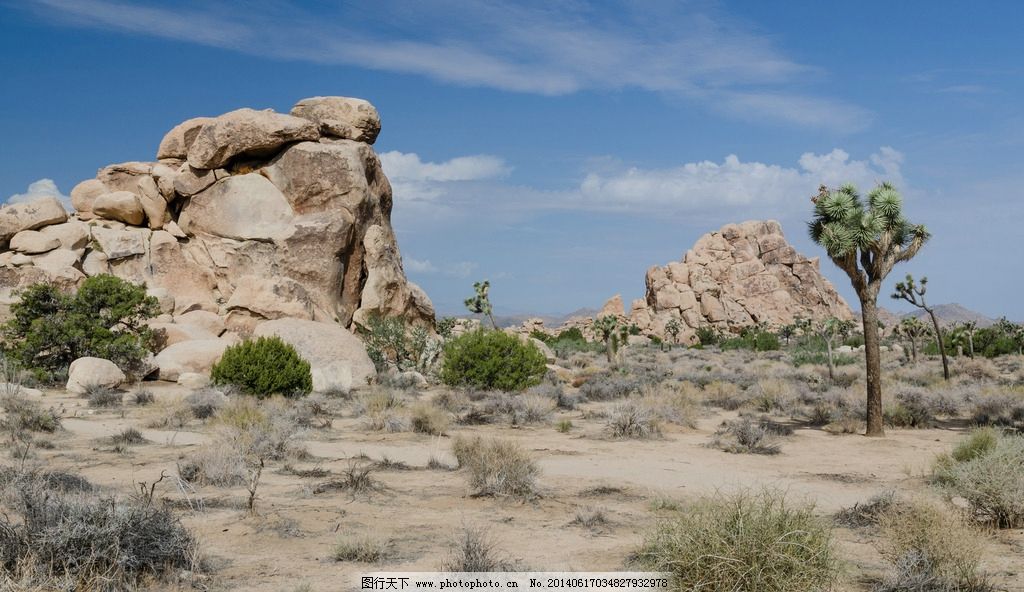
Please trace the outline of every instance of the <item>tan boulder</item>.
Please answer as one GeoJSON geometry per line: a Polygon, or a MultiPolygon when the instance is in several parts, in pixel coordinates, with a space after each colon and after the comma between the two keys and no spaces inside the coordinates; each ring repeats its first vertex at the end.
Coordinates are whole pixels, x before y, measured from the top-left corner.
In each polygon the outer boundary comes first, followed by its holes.
{"type": "Polygon", "coordinates": [[[625,313],[623,300],[621,294],[617,294],[605,302],[598,316],[605,316],[610,315],[618,317],[624,317],[625,313]]]}
{"type": "Polygon", "coordinates": [[[125,374],[112,362],[105,359],[93,357],[84,357],[74,360],[69,367],[66,388],[69,392],[80,395],[85,394],[90,390],[97,387],[113,389],[121,385],[126,379],[125,374]]]}
{"type": "Polygon", "coordinates": [[[151,176],[145,176],[140,178],[137,184],[139,200],[148,223],[149,227],[154,230],[162,228],[164,224],[170,221],[170,216],[167,210],[167,202],[161,194],[156,182],[151,176]]]}
{"type": "Polygon", "coordinates": [[[72,219],[64,223],[47,226],[42,228],[39,232],[47,237],[52,237],[57,239],[61,248],[75,250],[85,248],[88,244],[91,237],[89,227],[87,224],[79,220],[72,219]]]}
{"type": "Polygon", "coordinates": [[[366,385],[376,377],[376,370],[361,340],[350,332],[337,324],[297,319],[278,319],[264,322],[256,326],[252,337],[276,336],[293,346],[302,358],[309,362],[314,373],[314,390],[320,391],[333,387],[344,388],[347,376],[349,381],[348,388],[366,385]]]}
{"type": "Polygon", "coordinates": [[[205,124],[214,120],[209,117],[195,117],[187,120],[177,125],[165,134],[157,150],[157,159],[185,159],[189,149],[202,128],[205,124]]]}
{"type": "Polygon", "coordinates": [[[37,230],[26,230],[18,233],[11,238],[10,243],[10,249],[17,252],[28,254],[38,254],[48,252],[61,246],[60,240],[55,237],[45,235],[37,230]]]}
{"type": "Polygon", "coordinates": [[[380,117],[375,107],[367,101],[355,98],[332,96],[334,97],[314,97],[301,100],[291,109],[291,115],[312,121],[318,125],[321,133],[325,135],[372,144],[374,143],[381,129],[380,117]]]}
{"type": "Polygon", "coordinates": [[[137,183],[140,177],[147,176],[152,173],[154,164],[149,162],[132,161],[109,165],[99,170],[96,177],[106,187],[108,192],[124,191],[133,192],[137,191],[137,183]]]}
{"type": "Polygon", "coordinates": [[[44,254],[33,257],[33,265],[38,268],[42,269],[55,276],[59,276],[77,279],[81,279],[85,276],[74,267],[79,262],[79,254],[71,250],[58,248],[50,251],[44,254]]]}
{"type": "Polygon", "coordinates": [[[138,194],[128,191],[116,191],[98,196],[93,203],[92,212],[97,216],[135,226],[141,225],[145,218],[144,212],[138,194]]]}
{"type": "Polygon", "coordinates": [[[65,222],[69,217],[58,199],[51,197],[44,197],[28,202],[6,205],[0,208],[0,242],[7,242],[17,233],[26,230],[35,230],[46,226],[65,222]]]}
{"type": "Polygon", "coordinates": [[[107,262],[123,258],[147,254],[146,246],[151,232],[146,229],[124,229],[108,228],[100,226],[94,226],[91,231],[92,236],[100,250],[106,257],[107,262]]]}
{"type": "Polygon", "coordinates": [[[106,254],[96,250],[91,250],[85,257],[82,264],[82,270],[88,277],[99,275],[108,274],[110,270],[108,259],[106,254]]]}
{"type": "Polygon", "coordinates": [[[216,336],[220,336],[226,329],[224,319],[215,313],[202,310],[193,310],[174,317],[174,323],[181,325],[189,325],[197,327],[216,336]]]}
{"type": "Polygon", "coordinates": [[[186,234],[206,233],[216,236],[238,240],[249,240],[266,241],[284,236],[291,230],[292,210],[281,191],[263,176],[252,173],[235,176],[219,181],[198,195],[194,196],[182,210],[178,223],[186,234]]]}
{"type": "Polygon", "coordinates": [[[228,311],[243,309],[263,319],[296,318],[313,320],[313,305],[306,290],[300,283],[285,277],[268,278],[248,275],[241,278],[226,305],[228,311]]]}
{"type": "Polygon", "coordinates": [[[287,115],[244,108],[221,115],[204,124],[187,151],[187,160],[191,166],[200,169],[216,169],[224,166],[233,158],[240,155],[260,156],[269,154],[285,143],[317,139],[319,135],[317,125],[308,120],[287,115]]]}
{"type": "Polygon", "coordinates": [[[211,369],[220,359],[224,351],[230,345],[227,341],[219,339],[198,339],[178,342],[160,351],[154,358],[154,362],[158,369],[157,377],[161,380],[176,381],[182,373],[196,373],[209,375],[211,369]]]}
{"type": "Polygon", "coordinates": [[[96,198],[111,191],[102,182],[97,179],[88,179],[76,185],[71,191],[70,196],[72,205],[79,214],[80,217],[87,219],[92,216],[92,205],[96,198]]]}
{"type": "Polygon", "coordinates": [[[218,338],[218,335],[212,333],[196,325],[170,323],[164,322],[150,322],[149,327],[160,336],[160,338],[166,347],[185,341],[202,340],[213,340],[218,338]]]}
{"type": "Polygon", "coordinates": [[[228,178],[231,174],[223,169],[215,169],[207,170],[194,168],[185,163],[180,169],[172,178],[171,184],[175,193],[187,197],[200,193],[212,185],[219,180],[228,178]]]}

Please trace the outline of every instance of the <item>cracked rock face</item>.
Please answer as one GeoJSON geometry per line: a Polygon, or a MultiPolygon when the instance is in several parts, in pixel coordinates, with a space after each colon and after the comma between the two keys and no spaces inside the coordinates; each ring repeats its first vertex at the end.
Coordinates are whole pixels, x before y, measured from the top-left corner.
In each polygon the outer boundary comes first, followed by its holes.
{"type": "Polygon", "coordinates": [[[728,329],[765,323],[773,328],[792,323],[796,318],[821,319],[833,316],[843,319],[853,319],[850,308],[820,271],[818,258],[810,259],[800,254],[785,240],[780,223],[774,221],[750,221],[739,224],[728,224],[718,231],[703,235],[680,261],[650,268],[646,275],[646,297],[633,302],[630,318],[644,333],[666,338],[665,326],[674,318],[680,325],[679,342],[696,343],[696,328],[706,326],[728,329]]]}
{"type": "MultiPolygon", "coordinates": [[[[37,281],[50,281],[70,290],[88,276],[107,273],[144,285],[159,298],[167,315],[176,318],[202,311],[220,318],[228,334],[247,334],[267,320],[292,318],[349,328],[375,314],[406,317],[411,322],[433,326],[435,312],[427,295],[406,278],[391,223],[392,190],[371,145],[380,130],[380,118],[370,102],[343,97],[315,97],[297,102],[290,115],[244,108],[216,117],[194,117],[172,128],[160,143],[155,162],[131,162],[109,165],[70,191],[75,212],[70,215],[52,198],[0,208],[0,304],[13,302],[19,289],[37,281]]],[[[194,334],[210,339],[207,332],[170,329],[176,344],[194,334]]],[[[218,350],[209,344],[206,354],[218,350]]]]}

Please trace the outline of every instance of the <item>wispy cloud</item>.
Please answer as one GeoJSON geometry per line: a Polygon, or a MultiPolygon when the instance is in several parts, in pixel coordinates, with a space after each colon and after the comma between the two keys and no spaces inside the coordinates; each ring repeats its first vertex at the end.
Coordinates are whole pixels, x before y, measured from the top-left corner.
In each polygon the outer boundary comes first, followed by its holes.
{"type": "Polygon", "coordinates": [[[53,197],[59,200],[64,205],[65,209],[72,210],[72,208],[69,196],[61,193],[56,184],[52,179],[44,178],[31,183],[28,187],[25,193],[14,194],[8,197],[6,204],[24,203],[45,197],[53,197]]]}
{"type": "Polygon", "coordinates": [[[478,266],[476,263],[464,261],[446,263],[436,267],[430,260],[421,260],[406,256],[402,258],[406,270],[415,275],[420,275],[439,274],[451,277],[464,278],[469,276],[478,266]]]}
{"type": "Polygon", "coordinates": [[[562,95],[580,91],[635,89],[673,94],[722,108],[729,116],[755,114],[758,119],[846,131],[859,129],[870,123],[870,112],[838,99],[782,91],[790,83],[823,74],[816,68],[794,61],[779,51],[767,37],[737,22],[713,6],[653,0],[642,3],[623,1],[602,7],[582,2],[543,2],[501,3],[484,0],[434,0],[414,3],[386,0],[331,10],[322,4],[314,14],[290,3],[194,3],[172,9],[118,0],[37,0],[30,5],[40,17],[55,24],[99,28],[195,43],[265,56],[423,75],[443,82],[549,95],[562,95]]]}

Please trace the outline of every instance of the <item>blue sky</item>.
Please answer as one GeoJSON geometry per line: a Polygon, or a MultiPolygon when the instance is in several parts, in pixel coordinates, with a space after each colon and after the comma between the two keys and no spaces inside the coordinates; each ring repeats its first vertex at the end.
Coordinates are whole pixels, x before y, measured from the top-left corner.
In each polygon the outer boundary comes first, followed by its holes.
{"type": "MultiPolygon", "coordinates": [[[[458,312],[475,279],[489,278],[498,313],[559,313],[597,305],[619,291],[627,300],[642,296],[646,267],[678,259],[700,234],[732,221],[775,217],[804,254],[821,255],[804,234],[810,196],[820,183],[894,181],[904,191],[909,218],[930,225],[935,237],[918,258],[893,273],[928,275],[932,302],[958,302],[989,315],[1024,319],[1021,238],[1024,137],[1024,10],[1018,2],[782,2],[521,2],[445,1],[160,3],[100,0],[0,2],[0,133],[0,198],[68,191],[107,163],[152,159],[162,134],[181,120],[247,106],[287,111],[297,99],[315,95],[353,95],[371,100],[381,112],[384,129],[376,145],[395,188],[394,222],[409,276],[424,287],[442,313],[458,312]]],[[[826,261],[821,267],[852,302],[846,278],[826,261]]]]}

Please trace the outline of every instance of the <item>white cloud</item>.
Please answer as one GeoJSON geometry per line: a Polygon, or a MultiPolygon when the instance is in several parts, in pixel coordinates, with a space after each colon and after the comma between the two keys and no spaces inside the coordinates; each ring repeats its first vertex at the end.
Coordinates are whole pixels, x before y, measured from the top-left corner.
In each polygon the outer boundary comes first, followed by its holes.
{"type": "Polygon", "coordinates": [[[61,193],[56,184],[52,179],[44,178],[33,182],[29,185],[26,192],[9,196],[5,203],[11,204],[29,202],[44,197],[53,197],[59,199],[66,209],[72,210],[70,197],[61,193]]]}
{"type": "Polygon", "coordinates": [[[290,3],[195,2],[170,9],[128,1],[102,0],[38,0],[30,6],[41,18],[55,23],[161,37],[253,54],[325,64],[337,64],[426,76],[443,82],[546,95],[562,95],[580,91],[633,89],[668,93],[702,102],[732,116],[848,131],[863,128],[871,119],[867,111],[836,99],[781,92],[785,84],[822,74],[815,68],[795,62],[777,49],[769,36],[737,21],[714,6],[669,1],[636,3],[625,0],[602,7],[583,2],[546,2],[496,3],[483,0],[406,2],[397,0],[381,0],[332,11],[326,4],[314,12],[290,3]]]}
{"type": "Polygon", "coordinates": [[[443,162],[424,162],[416,153],[403,153],[396,150],[379,154],[385,173],[391,182],[396,200],[403,202],[436,202],[450,192],[453,184],[499,178],[507,175],[512,170],[503,159],[488,155],[478,155],[457,157],[443,162]]]}
{"type": "Polygon", "coordinates": [[[849,181],[865,189],[885,179],[902,186],[901,164],[904,155],[889,147],[884,147],[866,160],[852,160],[847,152],[837,148],[826,154],[805,153],[800,158],[796,167],[741,161],[737,155],[729,155],[720,163],[709,161],[696,162],[665,169],[646,169],[635,167],[616,172],[587,174],[574,201],[580,208],[635,210],[670,208],[674,212],[710,212],[731,209],[743,210],[750,208],[770,210],[788,209],[792,205],[806,208],[806,201],[822,183],[833,187],[849,181]]]}
{"type": "Polygon", "coordinates": [[[465,261],[455,262],[443,264],[439,267],[434,265],[430,260],[420,260],[410,257],[403,257],[404,266],[410,273],[423,275],[432,274],[438,274],[451,277],[464,278],[469,276],[478,266],[476,263],[465,261]]]}

